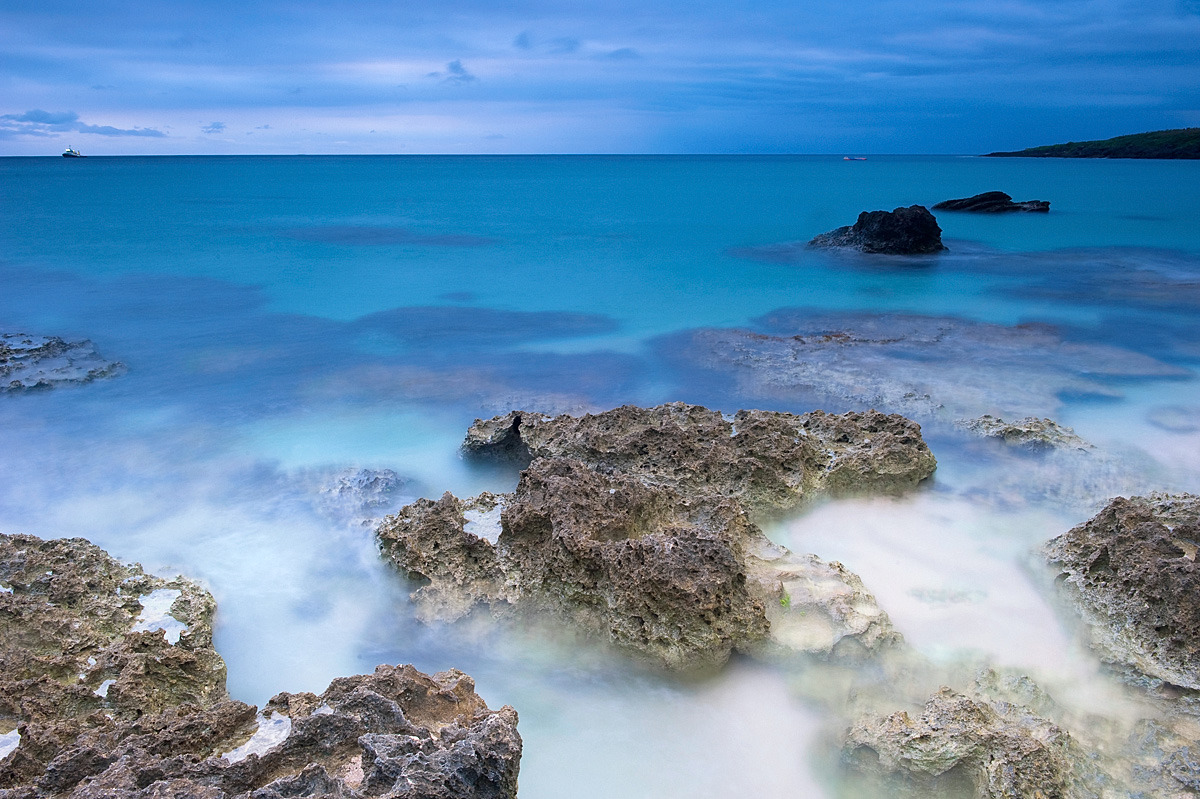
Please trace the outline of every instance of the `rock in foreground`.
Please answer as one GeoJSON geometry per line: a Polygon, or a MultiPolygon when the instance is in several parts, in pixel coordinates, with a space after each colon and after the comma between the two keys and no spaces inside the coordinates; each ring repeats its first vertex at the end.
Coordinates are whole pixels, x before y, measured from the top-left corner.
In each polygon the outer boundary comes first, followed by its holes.
{"type": "Polygon", "coordinates": [[[1061,799],[1067,795],[1071,765],[1068,757],[1069,735],[1047,720],[1018,705],[972,698],[944,687],[930,698],[920,716],[914,719],[904,710],[880,719],[863,719],[850,730],[845,749],[846,760],[860,770],[903,775],[934,790],[940,780],[960,773],[971,779],[978,799],[1061,799]]]}
{"type": "Polygon", "coordinates": [[[429,677],[408,666],[381,666],[371,675],[336,679],[322,695],[280,693],[262,710],[227,698],[224,664],[211,645],[213,598],[190,580],[160,580],[117,562],[83,539],[45,541],[29,536],[0,536],[0,792],[6,799],[52,797],[123,799],[158,797],[227,797],[376,796],[437,799],[515,796],[521,745],[512,708],[488,711],[468,676],[454,670],[429,677]]]}
{"type": "Polygon", "coordinates": [[[906,208],[902,207],[890,211],[861,212],[854,225],[841,227],[815,237],[809,242],[809,246],[852,249],[866,253],[908,255],[937,253],[947,249],[941,241],[941,230],[932,214],[924,206],[914,205],[906,208]]]}
{"type": "Polygon", "coordinates": [[[0,393],[47,388],[69,383],[82,383],[122,374],[126,368],[122,363],[104,360],[99,354],[90,340],[68,342],[58,337],[34,336],[23,334],[2,334],[0,338],[0,393]]]}
{"type": "Polygon", "coordinates": [[[1004,192],[998,191],[991,191],[965,198],[942,201],[932,206],[933,210],[960,211],[978,213],[999,213],[1022,212],[1048,213],[1050,201],[1034,200],[1014,202],[1011,196],[1004,192]]]}
{"type": "Polygon", "coordinates": [[[1087,621],[1092,644],[1108,661],[1131,666],[1147,676],[1192,689],[1200,689],[1200,576],[1195,559],[1200,538],[1200,496],[1152,494],[1146,497],[1116,498],[1095,517],[1048,542],[1045,553],[1048,561],[1060,570],[1058,583],[1087,621]]]}
{"type": "Polygon", "coordinates": [[[801,416],[745,410],[730,418],[704,408],[677,403],[648,409],[628,406],[596,415],[553,418],[523,410],[472,425],[463,448],[472,456],[514,458],[526,466],[515,492],[461,501],[448,493],[439,501],[420,500],[386,521],[377,534],[383,550],[405,573],[429,582],[413,595],[426,618],[455,619],[481,604],[500,614],[519,607],[557,617],[587,634],[610,641],[670,668],[686,669],[720,666],[733,651],[851,653],[898,639],[887,618],[856,577],[837,564],[799,556],[769,542],[752,518],[794,507],[814,495],[905,490],[931,474],[936,464],[915,424],[901,417],[870,413],[837,416],[818,412],[801,416]]]}

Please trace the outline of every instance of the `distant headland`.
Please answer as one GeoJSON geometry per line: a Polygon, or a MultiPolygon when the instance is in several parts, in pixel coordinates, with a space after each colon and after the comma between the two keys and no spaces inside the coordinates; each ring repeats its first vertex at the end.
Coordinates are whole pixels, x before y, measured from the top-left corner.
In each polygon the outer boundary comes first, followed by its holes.
{"type": "Polygon", "coordinates": [[[1012,152],[993,152],[985,155],[992,157],[1048,157],[1071,158],[1134,158],[1157,159],[1200,159],[1200,128],[1193,127],[1133,134],[1102,140],[1039,146],[1012,152]]]}

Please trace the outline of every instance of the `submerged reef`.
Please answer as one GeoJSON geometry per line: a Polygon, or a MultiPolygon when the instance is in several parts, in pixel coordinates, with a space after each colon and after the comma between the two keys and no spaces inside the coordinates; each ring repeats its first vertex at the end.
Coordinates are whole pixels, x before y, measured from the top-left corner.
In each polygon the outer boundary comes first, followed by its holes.
{"type": "Polygon", "coordinates": [[[929,699],[918,718],[903,710],[882,718],[861,719],[849,732],[845,746],[847,759],[856,769],[902,774],[921,788],[934,788],[939,778],[946,780],[961,775],[971,782],[979,799],[1064,799],[1071,769],[1068,757],[1069,735],[1057,726],[1017,704],[973,698],[944,687],[929,699]]]}
{"type": "Polygon", "coordinates": [[[322,695],[279,693],[262,710],[227,697],[224,662],[212,647],[213,597],[183,577],[165,581],[118,562],[84,539],[46,540],[24,535],[0,535],[0,795],[6,799],[183,797],[267,799],[308,796],[502,799],[515,797],[521,748],[514,709],[488,710],[468,675],[453,670],[427,677],[410,666],[379,666],[373,674],[335,679],[322,695]]]}
{"type": "Polygon", "coordinates": [[[918,205],[899,207],[890,212],[881,210],[861,213],[854,225],[841,227],[815,237],[809,242],[809,246],[858,250],[864,253],[903,255],[929,254],[947,250],[941,239],[941,230],[934,217],[927,208],[918,205]]]}
{"type": "Polygon", "coordinates": [[[930,666],[906,662],[901,679],[882,688],[858,685],[850,704],[861,708],[835,737],[843,766],[864,795],[886,795],[904,799],[972,795],[980,799],[1130,799],[1194,797],[1200,785],[1197,740],[1200,729],[1194,697],[1142,696],[1121,707],[1063,705],[1026,674],[984,667],[961,690],[943,686],[925,698],[915,700],[909,693],[915,688],[913,670],[930,672],[930,666]],[[898,704],[906,709],[889,711],[884,708],[898,704]]]}
{"type": "Polygon", "coordinates": [[[1057,449],[1078,450],[1088,450],[1094,447],[1076,434],[1073,429],[1061,425],[1048,418],[1027,417],[1010,422],[991,415],[985,415],[976,419],[959,420],[958,424],[965,429],[976,433],[986,438],[1000,441],[1007,445],[1035,452],[1057,449]]]}
{"type": "Polygon", "coordinates": [[[977,213],[997,213],[1024,212],[1047,213],[1050,205],[1049,201],[1037,200],[1014,202],[1011,196],[1004,192],[998,191],[989,191],[966,198],[942,201],[932,206],[933,210],[959,211],[977,213]]]}
{"type": "Polygon", "coordinates": [[[553,417],[523,410],[473,424],[463,446],[469,457],[509,459],[525,467],[515,492],[460,500],[447,493],[439,501],[420,500],[388,518],[376,533],[384,555],[408,575],[426,582],[413,596],[426,619],[455,619],[482,605],[501,615],[519,608],[561,618],[586,635],[611,642],[658,665],[681,670],[721,666],[734,650],[763,655],[809,652],[851,655],[899,640],[888,619],[856,577],[839,564],[794,554],[768,540],[754,522],[820,496],[905,491],[930,475],[937,464],[913,421],[873,412],[833,415],[818,411],[803,415],[745,410],[729,417],[703,407],[674,403],[651,408],[626,406],[595,415],[553,417]]]}
{"type": "Polygon", "coordinates": [[[827,313],[784,308],[757,320],[765,331],[714,328],[698,329],[658,339],[658,350],[680,368],[729,382],[734,393],[774,401],[822,401],[881,409],[924,420],[950,421],[990,414],[1012,417],[1051,415],[1063,405],[1062,395],[1117,397],[1121,394],[1111,379],[1190,376],[1188,370],[1130,350],[1104,344],[1070,341],[1054,326],[1039,324],[1001,325],[953,317],[906,314],[827,313]]]}
{"type": "Polygon", "coordinates": [[[1059,572],[1057,584],[1086,621],[1091,643],[1105,661],[1131,667],[1145,676],[1192,690],[1200,690],[1200,572],[1195,561],[1200,540],[1200,496],[1153,494],[1145,497],[1115,498],[1098,515],[1047,543],[1044,556],[1059,572]]]}
{"type": "Polygon", "coordinates": [[[92,342],[87,340],[69,342],[59,337],[7,333],[0,335],[0,393],[49,388],[70,383],[86,383],[98,379],[117,376],[127,371],[124,364],[106,360],[97,352],[92,342]]]}

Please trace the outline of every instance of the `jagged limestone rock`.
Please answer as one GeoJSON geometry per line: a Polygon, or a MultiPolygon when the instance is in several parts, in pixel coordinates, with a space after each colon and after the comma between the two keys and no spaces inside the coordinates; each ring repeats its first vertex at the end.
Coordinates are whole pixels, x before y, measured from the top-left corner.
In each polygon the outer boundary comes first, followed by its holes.
{"type": "Polygon", "coordinates": [[[1062,799],[1067,796],[1070,782],[1069,735],[1057,726],[1020,705],[976,699],[943,687],[928,700],[920,716],[914,718],[904,710],[885,717],[861,719],[848,733],[844,753],[848,764],[858,769],[903,775],[921,785],[933,786],[954,771],[970,778],[980,799],[1062,799]]]}
{"type": "Polygon", "coordinates": [[[899,640],[887,617],[858,580],[841,566],[794,554],[769,542],[752,519],[795,507],[814,496],[909,489],[933,471],[936,462],[920,437],[920,427],[901,417],[873,413],[836,415],[815,412],[804,416],[744,410],[729,418],[701,407],[676,403],[652,408],[623,407],[599,415],[553,417],[522,411],[473,424],[463,447],[470,456],[515,459],[526,467],[512,495],[484,495],[464,502],[448,494],[438,501],[420,500],[384,522],[377,535],[384,554],[409,575],[428,582],[414,593],[421,616],[454,620],[481,604],[502,615],[518,608],[560,617],[575,627],[672,669],[719,667],[735,650],[773,655],[800,652],[855,654],[899,640]]]}
{"type": "Polygon", "coordinates": [[[1200,576],[1195,559],[1200,541],[1200,497],[1188,494],[1175,495],[1153,494],[1145,497],[1115,498],[1095,517],[1048,542],[1044,557],[1059,570],[1058,584],[1086,620],[1092,645],[1108,661],[1131,666],[1145,675],[1194,690],[1200,689],[1200,576]]]}
{"type": "Polygon", "coordinates": [[[300,796],[511,799],[515,794],[521,747],[513,708],[491,711],[475,693],[472,679],[454,670],[428,677],[409,666],[379,666],[374,674],[336,679],[322,695],[280,693],[261,711],[226,696],[224,663],[212,647],[213,597],[183,577],[165,581],[118,562],[83,539],[45,541],[31,536],[0,535],[0,796],[28,798],[141,799],[165,796],[254,799],[300,796]]]}

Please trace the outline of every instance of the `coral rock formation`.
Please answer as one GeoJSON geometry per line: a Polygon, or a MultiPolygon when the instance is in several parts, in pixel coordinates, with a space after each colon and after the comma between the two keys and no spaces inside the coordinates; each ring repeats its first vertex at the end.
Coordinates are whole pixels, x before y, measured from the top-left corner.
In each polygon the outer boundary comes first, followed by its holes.
{"type": "Polygon", "coordinates": [[[936,465],[915,424],[902,417],[873,413],[834,415],[816,412],[802,416],[746,410],[728,418],[705,408],[676,403],[650,408],[627,406],[596,415],[552,417],[520,410],[472,425],[463,447],[470,456],[515,459],[526,467],[513,494],[485,495],[463,502],[448,493],[438,501],[420,500],[389,519],[377,531],[382,550],[407,574],[428,582],[413,595],[426,618],[455,619],[481,603],[502,614],[517,606],[566,618],[574,626],[674,669],[720,666],[734,650],[768,653],[803,651],[840,653],[868,649],[897,639],[886,616],[857,579],[838,564],[795,555],[771,543],[753,522],[754,517],[794,508],[813,495],[906,490],[931,474],[936,465]]]}
{"type": "Polygon", "coordinates": [[[175,797],[270,799],[301,796],[510,799],[515,796],[521,744],[512,707],[491,712],[476,694],[470,677],[454,670],[429,677],[408,666],[379,666],[374,674],[336,679],[322,695],[280,693],[261,710],[227,698],[224,663],[212,647],[213,598],[193,582],[149,577],[137,566],[122,565],[83,539],[45,541],[31,536],[0,536],[0,731],[0,796],[11,799],[71,796],[75,799],[175,797]]]}
{"type": "Polygon", "coordinates": [[[1192,689],[1200,689],[1200,572],[1195,561],[1200,540],[1200,496],[1153,494],[1145,497],[1115,498],[1095,517],[1048,542],[1045,558],[1060,571],[1058,583],[1088,624],[1092,644],[1108,661],[1131,666],[1147,676],[1192,689]]]}

